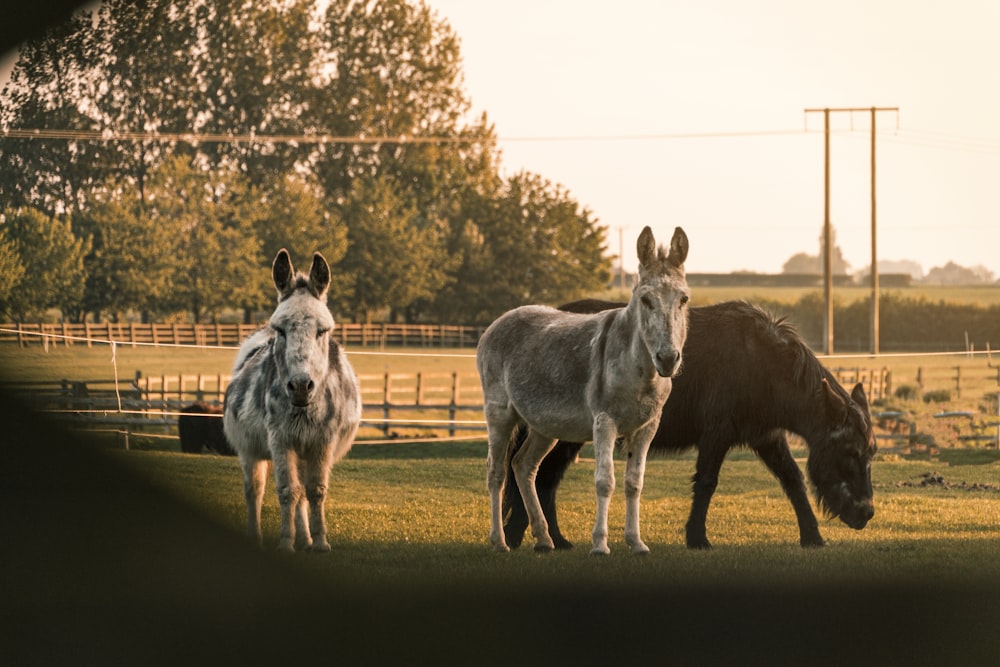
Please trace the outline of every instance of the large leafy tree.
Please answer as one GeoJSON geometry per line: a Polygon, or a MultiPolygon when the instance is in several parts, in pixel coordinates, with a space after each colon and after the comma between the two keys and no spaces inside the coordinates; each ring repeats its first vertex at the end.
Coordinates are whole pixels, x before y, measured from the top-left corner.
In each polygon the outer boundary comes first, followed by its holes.
{"type": "Polygon", "coordinates": [[[456,281],[441,293],[436,303],[440,312],[454,318],[464,314],[472,322],[487,323],[507,309],[531,303],[557,304],[578,297],[586,292],[603,288],[610,278],[610,261],[605,255],[606,230],[562,188],[537,175],[522,172],[509,178],[496,194],[470,201],[464,226],[453,242],[453,250],[462,258],[456,281]]]}
{"type": "Polygon", "coordinates": [[[210,171],[183,157],[175,156],[166,161],[152,176],[146,206],[152,224],[169,231],[170,244],[160,250],[170,257],[169,292],[161,298],[159,313],[168,313],[181,310],[190,311],[196,323],[212,317],[227,308],[262,303],[265,292],[261,280],[259,242],[250,224],[256,204],[244,179],[237,174],[210,171]]]}
{"type": "Polygon", "coordinates": [[[88,100],[95,98],[98,81],[91,63],[97,48],[95,35],[86,17],[77,17],[50,30],[38,39],[22,45],[17,63],[0,96],[0,127],[6,130],[41,130],[43,135],[30,138],[4,138],[0,143],[0,208],[14,209],[29,206],[49,215],[71,213],[83,205],[89,184],[102,178],[100,167],[103,153],[102,145],[76,139],[73,132],[97,130],[94,118],[88,114],[88,100]]]}
{"type": "Polygon", "coordinates": [[[401,195],[392,180],[377,176],[356,179],[343,213],[351,222],[348,228],[349,252],[341,264],[352,278],[348,304],[359,320],[368,321],[377,310],[387,308],[398,313],[420,299],[429,300],[448,280],[447,273],[452,261],[446,254],[434,230],[421,224],[421,216],[411,200],[401,195]]]}
{"type": "Polygon", "coordinates": [[[135,190],[123,192],[121,197],[96,202],[76,218],[77,234],[87,234],[93,239],[92,248],[85,262],[87,273],[85,294],[83,301],[84,310],[95,314],[99,318],[104,314],[118,322],[127,311],[138,310],[146,320],[151,312],[164,312],[163,303],[170,301],[172,286],[173,249],[176,243],[175,230],[172,226],[159,223],[135,190]]]}
{"type": "Polygon", "coordinates": [[[446,315],[453,320],[483,319],[502,305],[563,294],[563,277],[577,286],[603,281],[603,242],[590,215],[544,182],[500,181],[496,139],[485,115],[469,123],[470,104],[463,87],[458,38],[445,21],[418,0],[284,0],[272,4],[226,0],[106,0],[100,6],[22,50],[11,84],[0,97],[0,122],[6,127],[103,132],[103,140],[0,139],[0,207],[35,206],[50,216],[73,211],[76,231],[96,239],[88,264],[87,308],[114,316],[132,308],[153,316],[181,308],[202,320],[226,306],[257,310],[271,302],[265,281],[247,281],[247,269],[261,275],[279,246],[305,258],[318,248],[336,265],[332,300],[367,318],[377,311],[412,320],[446,315]],[[505,250],[504,224],[523,224],[523,217],[567,225],[567,239],[527,237],[517,267],[534,283],[500,288],[515,252],[505,250]],[[123,137],[122,133],[179,133],[190,138],[123,137]],[[303,140],[269,141],[260,137],[271,134],[303,136],[303,140]],[[578,275],[589,264],[596,268],[588,283],[578,275]],[[576,256],[554,261],[550,252],[576,252],[576,256]],[[460,303],[472,307],[471,316],[456,308],[460,303]],[[313,142],[312,136],[347,138],[313,142]]]}
{"type": "Polygon", "coordinates": [[[11,244],[23,268],[23,272],[10,291],[1,296],[3,309],[18,321],[24,321],[28,316],[39,317],[47,308],[59,308],[65,313],[79,313],[83,294],[85,273],[84,260],[91,243],[74,235],[70,221],[63,217],[50,217],[34,208],[5,211],[0,243],[11,244]]]}
{"type": "Polygon", "coordinates": [[[1,303],[21,280],[24,274],[24,266],[21,261],[13,241],[5,238],[6,234],[0,234],[0,296],[1,303]]]}

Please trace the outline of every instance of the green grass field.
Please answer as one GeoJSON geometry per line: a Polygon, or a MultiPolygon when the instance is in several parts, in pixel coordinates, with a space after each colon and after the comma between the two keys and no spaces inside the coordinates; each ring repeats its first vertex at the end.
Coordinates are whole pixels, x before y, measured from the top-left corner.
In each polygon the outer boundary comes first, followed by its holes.
{"type": "MultiPolygon", "coordinates": [[[[792,508],[772,476],[750,454],[733,453],[727,461],[709,514],[708,531],[715,548],[709,553],[686,550],[683,530],[690,504],[689,482],[695,463],[690,455],[650,461],[643,499],[643,535],[653,552],[646,558],[631,557],[623,541],[624,499],[620,489],[614,495],[610,520],[612,556],[606,560],[587,556],[594,512],[593,461],[586,456],[570,470],[560,492],[560,522],[564,533],[579,548],[540,556],[525,547],[506,555],[494,554],[488,544],[489,513],[485,485],[485,442],[445,445],[359,445],[333,471],[327,510],[334,552],[328,556],[303,556],[302,563],[319,577],[342,578],[346,568],[365,581],[399,584],[416,576],[474,580],[494,576],[518,581],[583,577],[598,583],[641,576],[665,583],[792,582],[838,581],[896,583],[926,578],[939,581],[989,581],[1000,584],[1000,561],[994,555],[1000,547],[1000,454],[971,452],[947,462],[877,462],[872,471],[877,515],[865,530],[855,532],[837,520],[820,521],[828,546],[820,550],[802,550],[792,508]],[[931,471],[943,477],[942,485],[920,486],[931,471]]],[[[246,524],[240,473],[235,459],[150,451],[117,452],[113,455],[150,481],[220,522],[220,529],[241,532],[246,524]]],[[[263,517],[266,545],[273,547],[277,539],[279,517],[276,498],[269,486],[263,517]]],[[[624,465],[617,462],[619,484],[624,465]]]]}

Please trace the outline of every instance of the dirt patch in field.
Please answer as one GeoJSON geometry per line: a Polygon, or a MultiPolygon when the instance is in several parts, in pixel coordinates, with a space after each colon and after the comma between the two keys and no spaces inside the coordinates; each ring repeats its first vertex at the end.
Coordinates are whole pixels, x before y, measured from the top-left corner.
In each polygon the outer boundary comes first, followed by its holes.
{"type": "Polygon", "coordinates": [[[991,484],[977,483],[969,483],[965,481],[957,482],[953,482],[945,479],[944,476],[936,472],[928,472],[921,475],[920,481],[901,481],[896,483],[896,487],[937,488],[951,490],[996,492],[1000,492],[1000,486],[991,484]]]}

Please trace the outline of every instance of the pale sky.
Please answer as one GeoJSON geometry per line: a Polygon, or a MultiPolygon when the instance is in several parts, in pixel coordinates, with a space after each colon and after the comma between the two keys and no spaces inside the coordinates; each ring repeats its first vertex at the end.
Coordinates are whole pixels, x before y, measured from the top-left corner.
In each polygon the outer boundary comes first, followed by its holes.
{"type": "MultiPolygon", "coordinates": [[[[560,184],[609,229],[610,252],[617,255],[619,230],[623,229],[626,269],[635,269],[635,238],[647,223],[664,243],[678,224],[690,237],[689,272],[778,271],[795,252],[817,253],[823,218],[823,114],[803,114],[806,107],[900,107],[900,113],[878,113],[877,178],[879,259],[916,260],[925,271],[950,261],[966,266],[984,265],[1000,277],[1000,3],[993,0],[841,0],[835,3],[810,0],[507,0],[501,4],[470,0],[426,0],[461,38],[466,87],[476,117],[485,110],[501,139],[504,173],[529,170],[560,184]]],[[[869,114],[832,114],[831,216],[843,254],[855,271],[870,264],[869,114]]]]}
{"type": "MultiPolygon", "coordinates": [[[[802,112],[813,107],[900,107],[900,113],[878,113],[877,147],[878,255],[881,260],[915,259],[927,270],[951,261],[967,266],[984,265],[1000,277],[1000,3],[993,0],[841,0],[837,3],[808,0],[620,0],[616,1],[522,0],[488,3],[465,0],[427,0],[461,37],[466,87],[476,113],[487,112],[500,138],[625,137],[770,131],[793,133],[725,138],[671,138],[576,141],[501,141],[505,173],[526,169],[561,184],[611,230],[611,251],[618,254],[618,227],[624,228],[626,269],[635,267],[634,242],[643,225],[649,224],[665,242],[676,224],[691,238],[688,271],[722,272],[743,269],[775,273],[796,252],[817,253],[823,218],[823,115],[802,112]]],[[[832,134],[831,218],[845,257],[855,271],[870,264],[870,114],[831,114],[832,134]]]]}

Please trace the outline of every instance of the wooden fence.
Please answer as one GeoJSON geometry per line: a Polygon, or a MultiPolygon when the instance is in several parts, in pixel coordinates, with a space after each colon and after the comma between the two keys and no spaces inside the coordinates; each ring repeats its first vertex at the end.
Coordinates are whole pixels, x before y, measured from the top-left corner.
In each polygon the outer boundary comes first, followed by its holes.
{"type": "MultiPolygon", "coordinates": [[[[86,323],[33,323],[0,325],[0,344],[16,344],[22,347],[33,346],[54,346],[91,345],[103,341],[111,341],[126,345],[176,345],[237,347],[240,342],[259,328],[257,324],[180,324],[86,323]]],[[[341,343],[349,346],[378,347],[441,347],[452,348],[475,347],[485,327],[450,325],[395,324],[381,323],[372,324],[338,323],[335,332],[341,343]]]]}
{"type": "Polygon", "coordinates": [[[863,385],[867,396],[871,401],[880,400],[892,395],[892,373],[886,368],[837,367],[829,369],[841,385],[849,390],[859,382],[863,385]]]}
{"type": "MultiPolygon", "coordinates": [[[[179,410],[197,400],[221,404],[231,377],[227,375],[190,374],[147,376],[137,373],[135,378],[117,383],[112,379],[92,379],[1,383],[0,387],[24,397],[39,411],[47,411],[78,426],[89,428],[117,428],[133,433],[174,433],[179,410]]],[[[360,375],[363,406],[363,428],[386,437],[399,437],[402,433],[445,434],[452,438],[459,432],[485,432],[482,414],[482,394],[477,374],[471,373],[438,373],[392,374],[360,375]]]]}

